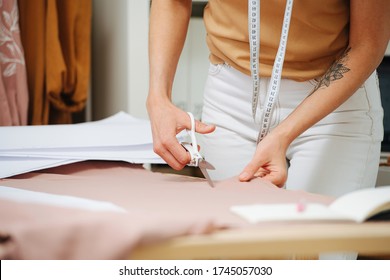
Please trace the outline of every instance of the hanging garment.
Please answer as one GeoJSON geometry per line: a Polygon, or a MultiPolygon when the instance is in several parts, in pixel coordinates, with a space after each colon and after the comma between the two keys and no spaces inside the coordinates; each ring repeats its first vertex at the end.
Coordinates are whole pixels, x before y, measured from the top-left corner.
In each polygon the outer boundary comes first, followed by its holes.
{"type": "Polygon", "coordinates": [[[20,37],[19,20],[19,16],[17,0],[9,0],[5,1],[0,1],[0,126],[27,125],[28,94],[27,85],[26,70],[24,52],[20,37]]]}
{"type": "Polygon", "coordinates": [[[90,71],[90,47],[92,0],[19,0],[21,37],[25,50],[26,63],[30,98],[29,107],[29,124],[51,124],[72,123],[72,113],[83,111],[87,102],[90,71]]]}

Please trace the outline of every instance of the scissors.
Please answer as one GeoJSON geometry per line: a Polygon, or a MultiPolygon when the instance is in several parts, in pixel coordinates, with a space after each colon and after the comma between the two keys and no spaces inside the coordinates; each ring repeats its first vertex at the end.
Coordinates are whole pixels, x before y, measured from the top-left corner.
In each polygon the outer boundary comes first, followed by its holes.
{"type": "Polygon", "coordinates": [[[186,165],[190,166],[199,167],[202,173],[207,180],[209,184],[211,187],[215,187],[215,186],[208,173],[207,169],[214,170],[215,170],[214,166],[205,160],[203,156],[199,153],[198,148],[195,132],[195,120],[193,114],[189,112],[187,112],[190,117],[191,121],[191,129],[187,131],[191,138],[191,143],[185,142],[181,142],[181,145],[190,153],[191,159],[189,163],[186,165]]]}

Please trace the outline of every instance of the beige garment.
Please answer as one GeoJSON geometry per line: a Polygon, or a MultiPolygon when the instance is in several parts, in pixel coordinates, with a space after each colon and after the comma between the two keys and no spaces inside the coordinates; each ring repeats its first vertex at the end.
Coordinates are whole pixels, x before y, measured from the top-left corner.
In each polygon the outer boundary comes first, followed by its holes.
{"type": "MultiPolygon", "coordinates": [[[[323,4],[310,0],[294,1],[283,71],[283,77],[300,81],[312,79],[323,75],[338,56],[344,51],[348,44],[349,24],[349,0],[328,0],[323,4]]],[[[213,64],[226,62],[245,74],[250,74],[249,57],[248,24],[248,0],[210,0],[205,9],[204,18],[207,31],[207,42],[211,53],[209,58],[213,64]]],[[[279,44],[286,0],[265,0],[261,2],[260,43],[260,70],[261,76],[270,77],[274,60],[279,44]]]]}
{"type": "Polygon", "coordinates": [[[23,47],[20,39],[19,16],[17,0],[8,0],[6,1],[0,1],[0,126],[25,125],[27,124],[28,94],[25,61],[23,47]]]}
{"type": "Polygon", "coordinates": [[[18,0],[20,11],[20,25],[23,45],[25,46],[25,51],[30,99],[29,110],[29,123],[38,125],[45,124],[53,124],[72,123],[72,113],[79,112],[84,109],[88,95],[90,68],[90,47],[92,0],[18,0]]]}

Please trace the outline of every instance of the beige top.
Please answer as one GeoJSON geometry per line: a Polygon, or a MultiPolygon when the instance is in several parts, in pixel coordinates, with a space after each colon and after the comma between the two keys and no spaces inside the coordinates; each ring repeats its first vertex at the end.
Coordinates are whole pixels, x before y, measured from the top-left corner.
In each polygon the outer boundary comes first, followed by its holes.
{"type": "MultiPolygon", "coordinates": [[[[294,2],[283,72],[283,77],[301,81],[312,79],[323,75],[336,58],[344,51],[348,44],[349,20],[349,0],[327,0],[325,5],[313,0],[300,0],[294,2]]],[[[210,0],[204,11],[204,19],[207,32],[207,43],[210,50],[210,61],[215,64],[226,62],[243,73],[250,74],[249,57],[248,22],[248,4],[246,0],[210,0]]],[[[270,77],[275,56],[279,45],[286,0],[268,0],[261,2],[260,16],[261,20],[260,25],[261,32],[260,47],[260,75],[270,77]]]]}

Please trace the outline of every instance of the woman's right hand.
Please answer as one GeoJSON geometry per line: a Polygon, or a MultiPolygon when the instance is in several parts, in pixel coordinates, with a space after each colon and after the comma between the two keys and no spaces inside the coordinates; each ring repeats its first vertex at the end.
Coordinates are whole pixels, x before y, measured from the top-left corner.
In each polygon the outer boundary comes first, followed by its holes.
{"type": "MultiPolygon", "coordinates": [[[[184,129],[190,129],[191,125],[190,118],[187,113],[173,105],[171,101],[171,94],[172,86],[178,62],[185,40],[191,14],[192,0],[171,0],[169,1],[152,1],[150,17],[149,40],[149,69],[150,73],[149,86],[149,92],[147,100],[147,108],[151,124],[153,139],[154,151],[173,168],[176,170],[182,169],[190,160],[190,156],[177,140],[176,135],[184,129]]],[[[203,133],[209,133],[215,130],[215,126],[208,126],[196,120],[195,128],[196,132],[203,133]]]]}
{"type": "MultiPolygon", "coordinates": [[[[163,98],[158,100],[154,100],[149,96],[147,103],[147,107],[151,124],[153,139],[154,152],[167,162],[173,169],[180,170],[191,160],[190,155],[177,140],[176,135],[184,129],[191,129],[191,122],[188,114],[171,103],[171,101],[163,98]]],[[[203,134],[212,132],[216,129],[214,125],[208,125],[196,120],[195,123],[195,131],[203,134]]]]}

